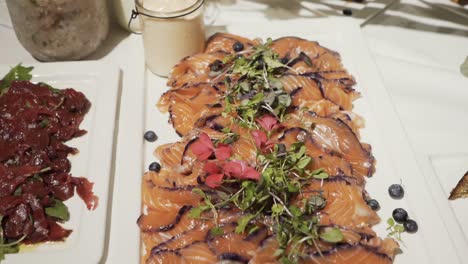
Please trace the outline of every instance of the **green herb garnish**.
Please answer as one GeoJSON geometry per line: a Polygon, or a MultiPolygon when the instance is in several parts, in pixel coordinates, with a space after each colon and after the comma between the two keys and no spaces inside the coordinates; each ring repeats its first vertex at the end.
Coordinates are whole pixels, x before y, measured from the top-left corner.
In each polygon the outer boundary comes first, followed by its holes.
{"type": "Polygon", "coordinates": [[[402,242],[401,235],[405,230],[403,225],[399,224],[397,224],[395,220],[391,217],[387,220],[388,227],[385,229],[389,231],[388,236],[396,239],[401,242],[402,242]]]}
{"type": "Polygon", "coordinates": [[[49,207],[45,208],[45,213],[50,216],[57,218],[63,221],[68,221],[70,217],[69,211],[67,206],[61,201],[56,199],[54,199],[54,201],[51,207],[49,207]]]}
{"type": "Polygon", "coordinates": [[[31,72],[33,69],[33,67],[24,67],[20,64],[18,64],[18,65],[12,68],[2,79],[0,83],[0,96],[4,94],[8,89],[13,81],[30,81],[32,78],[31,72]]]}

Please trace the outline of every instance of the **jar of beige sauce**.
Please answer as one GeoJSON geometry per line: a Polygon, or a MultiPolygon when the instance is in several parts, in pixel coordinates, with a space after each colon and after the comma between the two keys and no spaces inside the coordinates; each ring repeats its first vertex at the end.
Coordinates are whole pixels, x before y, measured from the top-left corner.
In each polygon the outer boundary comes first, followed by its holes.
{"type": "Polygon", "coordinates": [[[146,62],[147,66],[154,74],[165,77],[169,75],[171,68],[184,57],[203,51],[204,47],[205,39],[204,21],[203,14],[204,0],[136,0],[136,10],[140,17],[141,31],[143,38],[146,62]]]}

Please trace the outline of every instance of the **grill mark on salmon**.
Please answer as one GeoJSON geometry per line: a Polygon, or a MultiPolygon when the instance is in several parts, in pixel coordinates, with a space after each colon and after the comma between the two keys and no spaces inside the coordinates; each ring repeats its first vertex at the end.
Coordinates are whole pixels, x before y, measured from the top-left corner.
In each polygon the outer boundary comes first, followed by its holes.
{"type": "Polygon", "coordinates": [[[182,206],[182,208],[177,212],[175,216],[168,214],[162,214],[151,210],[148,214],[142,214],[137,221],[140,228],[143,232],[161,232],[168,231],[174,228],[180,221],[182,217],[185,213],[191,209],[191,206],[182,206]],[[162,225],[156,226],[152,225],[152,223],[164,221],[160,219],[165,219],[167,222],[167,219],[171,219],[171,222],[166,223],[162,225]]]}

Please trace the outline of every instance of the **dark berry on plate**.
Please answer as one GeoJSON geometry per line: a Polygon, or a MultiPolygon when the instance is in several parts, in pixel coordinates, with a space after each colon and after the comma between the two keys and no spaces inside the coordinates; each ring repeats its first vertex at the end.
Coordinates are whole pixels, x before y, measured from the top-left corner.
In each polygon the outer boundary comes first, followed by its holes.
{"type": "Polygon", "coordinates": [[[395,221],[399,223],[404,223],[408,218],[408,214],[405,209],[400,208],[396,208],[392,213],[392,215],[395,221]]]}
{"type": "Polygon", "coordinates": [[[418,230],[418,225],[414,220],[408,219],[408,220],[404,222],[403,226],[404,226],[406,232],[411,233],[416,233],[418,230]]]}
{"type": "Polygon", "coordinates": [[[244,48],[244,47],[243,43],[239,42],[235,42],[233,45],[233,49],[235,52],[239,52],[243,50],[244,48]]]}
{"type": "Polygon", "coordinates": [[[393,184],[389,187],[388,191],[390,196],[395,199],[399,199],[403,198],[404,194],[404,190],[402,186],[398,184],[393,184]]]}
{"type": "Polygon", "coordinates": [[[161,170],[161,165],[157,162],[152,162],[149,166],[149,170],[151,171],[158,172],[161,170]]]}
{"type": "Polygon", "coordinates": [[[348,16],[352,16],[353,12],[351,9],[345,8],[347,9],[343,9],[342,13],[344,14],[342,15],[348,16]]]}
{"type": "Polygon", "coordinates": [[[286,65],[289,61],[290,60],[286,57],[283,57],[283,59],[282,57],[280,61],[281,63],[286,65]]]}
{"type": "Polygon", "coordinates": [[[376,211],[380,209],[380,205],[378,201],[374,199],[371,199],[367,201],[367,203],[372,210],[376,211]]]}
{"type": "Polygon", "coordinates": [[[214,72],[218,72],[222,70],[223,66],[223,65],[222,61],[218,60],[215,60],[210,66],[210,71],[214,72]]]}
{"type": "Polygon", "coordinates": [[[145,132],[144,137],[144,139],[150,142],[153,142],[157,140],[158,138],[155,132],[150,130],[150,131],[145,132]]]}

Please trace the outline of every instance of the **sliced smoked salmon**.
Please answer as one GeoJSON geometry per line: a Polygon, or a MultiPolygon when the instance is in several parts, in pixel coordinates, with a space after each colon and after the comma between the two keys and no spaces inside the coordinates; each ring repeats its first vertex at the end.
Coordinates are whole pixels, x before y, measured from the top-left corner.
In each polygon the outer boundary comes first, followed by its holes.
{"type": "Polygon", "coordinates": [[[181,138],[177,142],[161,145],[154,152],[161,165],[161,170],[144,173],[142,187],[142,213],[136,222],[141,230],[142,252],[141,263],[245,263],[256,264],[291,263],[356,264],[392,264],[399,247],[398,243],[391,238],[381,239],[371,228],[381,220],[367,203],[366,180],[375,172],[375,162],[370,145],[360,141],[360,131],[364,126],[364,119],[353,111],[353,103],[361,94],[354,90],[355,80],[344,67],[339,54],[322,46],[318,43],[294,37],[286,37],[264,43],[227,33],[218,33],[209,38],[204,52],[182,59],[173,69],[168,81],[170,89],[161,96],[158,106],[161,111],[169,113],[169,121],[181,138]]]}

